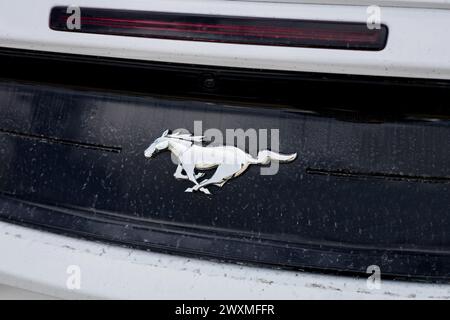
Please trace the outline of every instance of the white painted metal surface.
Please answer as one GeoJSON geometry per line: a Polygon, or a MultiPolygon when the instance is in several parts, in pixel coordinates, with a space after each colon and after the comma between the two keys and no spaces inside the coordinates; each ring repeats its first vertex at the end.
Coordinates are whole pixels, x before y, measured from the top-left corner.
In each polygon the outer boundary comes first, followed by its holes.
{"type": "MultiPolygon", "coordinates": [[[[292,3],[315,4],[347,5],[365,6],[376,5],[387,7],[393,7],[416,8],[429,8],[450,9],[450,0],[246,0],[249,1],[261,2],[284,3],[292,3]]],[[[229,0],[234,1],[236,0],[229,0]]]]}
{"type": "MultiPolygon", "coordinates": [[[[166,40],[60,32],[50,30],[48,24],[50,8],[54,6],[64,4],[56,0],[16,0],[0,2],[0,46],[50,51],[158,61],[256,68],[321,72],[372,75],[450,79],[450,44],[448,33],[450,29],[450,10],[414,8],[382,7],[381,19],[389,28],[389,39],[385,49],[377,52],[259,46],[166,40]]],[[[77,0],[70,3],[81,6],[160,11],[264,17],[331,20],[367,22],[367,6],[322,5],[289,3],[248,2],[223,0],[108,0],[77,0]]]]}
{"type": "Polygon", "coordinates": [[[228,264],[129,249],[66,237],[0,222],[0,283],[56,297],[72,299],[84,298],[165,299],[364,299],[392,299],[431,298],[450,299],[450,286],[407,282],[382,281],[380,289],[367,289],[366,280],[340,276],[322,275],[302,272],[284,271],[228,264]],[[80,290],[69,290],[66,285],[68,277],[67,268],[72,265],[79,266],[81,271],[80,290]]]}
{"type": "Polygon", "coordinates": [[[4,285],[0,285],[0,300],[53,300],[54,298],[49,296],[29,291],[4,285]]]}

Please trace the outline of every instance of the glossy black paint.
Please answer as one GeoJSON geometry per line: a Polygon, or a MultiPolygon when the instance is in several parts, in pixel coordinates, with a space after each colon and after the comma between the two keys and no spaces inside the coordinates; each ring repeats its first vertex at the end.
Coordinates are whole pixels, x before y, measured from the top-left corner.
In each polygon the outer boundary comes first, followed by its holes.
{"type": "MultiPolygon", "coordinates": [[[[296,86],[284,88],[288,98],[278,100],[278,105],[263,105],[264,95],[239,103],[235,96],[225,103],[229,88],[219,80],[238,70],[216,70],[219,81],[214,94],[201,86],[204,72],[198,72],[198,87],[187,83],[188,92],[184,98],[152,93],[140,94],[105,90],[99,81],[97,89],[85,87],[68,87],[69,81],[79,86],[87,69],[70,69],[75,77],[46,84],[30,82],[36,74],[20,73],[0,81],[0,219],[48,229],[57,232],[163,251],[295,268],[364,273],[369,265],[380,265],[383,275],[448,281],[450,277],[450,250],[449,187],[450,125],[447,114],[439,111],[446,101],[432,101],[419,113],[420,105],[406,97],[407,107],[376,113],[373,105],[366,110],[355,110],[358,104],[349,100],[347,109],[338,112],[336,106],[314,109],[314,104],[332,103],[332,98],[318,95],[324,87],[333,90],[331,81],[300,97],[295,96],[296,86]],[[280,152],[298,152],[296,162],[281,165],[277,176],[260,176],[258,166],[251,167],[243,176],[231,181],[222,188],[211,187],[212,196],[183,192],[191,183],[174,179],[175,166],[170,160],[169,153],[162,153],[150,160],[143,156],[144,149],[166,129],[186,128],[192,130],[195,120],[203,120],[203,129],[280,129],[280,152]],[[408,114],[408,106],[416,113],[408,114]]],[[[413,83],[399,87],[443,97],[449,93],[445,83],[431,85],[413,83]]],[[[252,81],[251,72],[243,70],[243,81],[252,81]]],[[[41,67],[37,61],[25,60],[37,70],[41,67]]],[[[64,71],[50,70],[46,75],[62,75],[64,71]]],[[[126,78],[117,77],[118,85],[127,83],[126,78]]],[[[4,69],[4,75],[12,71],[13,63],[4,69]]],[[[188,74],[179,66],[180,79],[188,74]]],[[[7,61],[25,61],[10,56],[7,61]]],[[[183,88],[175,87],[174,91],[181,93],[183,88]]],[[[378,83],[367,85],[368,90],[378,83]]],[[[338,99],[341,109],[344,102],[338,99]]]]}

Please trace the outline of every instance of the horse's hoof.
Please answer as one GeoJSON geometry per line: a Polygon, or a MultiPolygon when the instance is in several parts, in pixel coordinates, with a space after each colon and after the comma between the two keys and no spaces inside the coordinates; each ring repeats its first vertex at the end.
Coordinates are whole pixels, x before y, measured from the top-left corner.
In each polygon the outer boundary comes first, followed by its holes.
{"type": "Polygon", "coordinates": [[[187,192],[193,192],[193,188],[188,188],[184,191],[187,192]]]}
{"type": "Polygon", "coordinates": [[[199,190],[208,195],[212,195],[211,194],[208,189],[204,188],[202,188],[199,190]]]}
{"type": "Polygon", "coordinates": [[[199,173],[194,177],[197,179],[198,179],[204,176],[206,174],[204,173],[199,173]]]}

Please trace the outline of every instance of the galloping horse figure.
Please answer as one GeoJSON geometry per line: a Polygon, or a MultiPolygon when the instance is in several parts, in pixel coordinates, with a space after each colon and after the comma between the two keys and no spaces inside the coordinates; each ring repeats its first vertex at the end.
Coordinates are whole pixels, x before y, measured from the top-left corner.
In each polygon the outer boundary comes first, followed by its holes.
{"type": "Polygon", "coordinates": [[[281,162],[291,162],[296,158],[297,154],[283,155],[268,150],[260,151],[256,159],[250,155],[236,147],[232,146],[224,146],[204,147],[193,142],[203,142],[204,136],[193,136],[189,134],[176,133],[172,134],[167,130],[158,138],[145,150],[145,157],[150,158],[157,152],[168,149],[174,154],[178,162],[178,166],[174,175],[175,179],[187,179],[194,183],[194,186],[185,190],[185,192],[201,191],[206,194],[211,194],[205,186],[214,185],[221,187],[229,180],[240,175],[252,164],[267,164],[273,160],[281,162]],[[218,167],[210,179],[205,179],[199,183],[197,180],[202,177],[204,173],[195,174],[195,169],[202,170],[207,170],[218,167]],[[183,169],[187,175],[182,174],[183,169]]]}

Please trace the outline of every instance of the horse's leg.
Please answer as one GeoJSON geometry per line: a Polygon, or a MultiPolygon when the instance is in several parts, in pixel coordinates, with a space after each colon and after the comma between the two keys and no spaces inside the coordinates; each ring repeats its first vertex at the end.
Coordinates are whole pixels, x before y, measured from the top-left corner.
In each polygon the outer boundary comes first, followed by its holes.
{"type": "Polygon", "coordinates": [[[202,172],[199,173],[195,175],[195,178],[198,179],[204,176],[206,174],[202,172]]]}
{"type": "MultiPolygon", "coordinates": [[[[182,179],[187,180],[190,178],[186,175],[183,175],[182,172],[183,168],[181,164],[178,164],[176,171],[174,174],[174,177],[177,179],[182,179]]],[[[202,177],[206,173],[199,173],[195,175],[195,178],[198,179],[202,177]]]]}
{"type": "Polygon", "coordinates": [[[230,179],[238,172],[242,169],[240,164],[220,164],[216,171],[210,179],[202,181],[200,184],[193,187],[193,190],[197,190],[200,189],[200,191],[204,187],[208,185],[222,185],[224,184],[230,179]]]}
{"type": "MultiPolygon", "coordinates": [[[[191,188],[188,188],[184,191],[187,192],[191,192],[195,191],[199,189],[199,184],[196,179],[194,169],[195,171],[195,166],[191,165],[183,165],[183,169],[184,169],[187,175],[189,180],[195,184],[195,186],[191,188]]],[[[200,191],[204,192],[206,194],[210,194],[208,190],[204,188],[200,188],[200,191]]]]}
{"type": "Polygon", "coordinates": [[[227,182],[228,182],[229,179],[225,180],[223,182],[215,184],[215,185],[219,187],[223,187],[223,185],[227,182]]]}
{"type": "Polygon", "coordinates": [[[188,176],[187,175],[183,175],[182,173],[183,167],[182,168],[181,164],[178,164],[176,171],[174,174],[174,177],[177,179],[188,179],[188,176]]]}
{"type": "Polygon", "coordinates": [[[247,170],[247,169],[250,164],[248,163],[244,163],[246,164],[242,164],[239,170],[233,174],[233,176],[227,179],[220,183],[216,184],[215,185],[219,187],[224,187],[222,186],[232,178],[234,178],[240,175],[247,170]]]}

